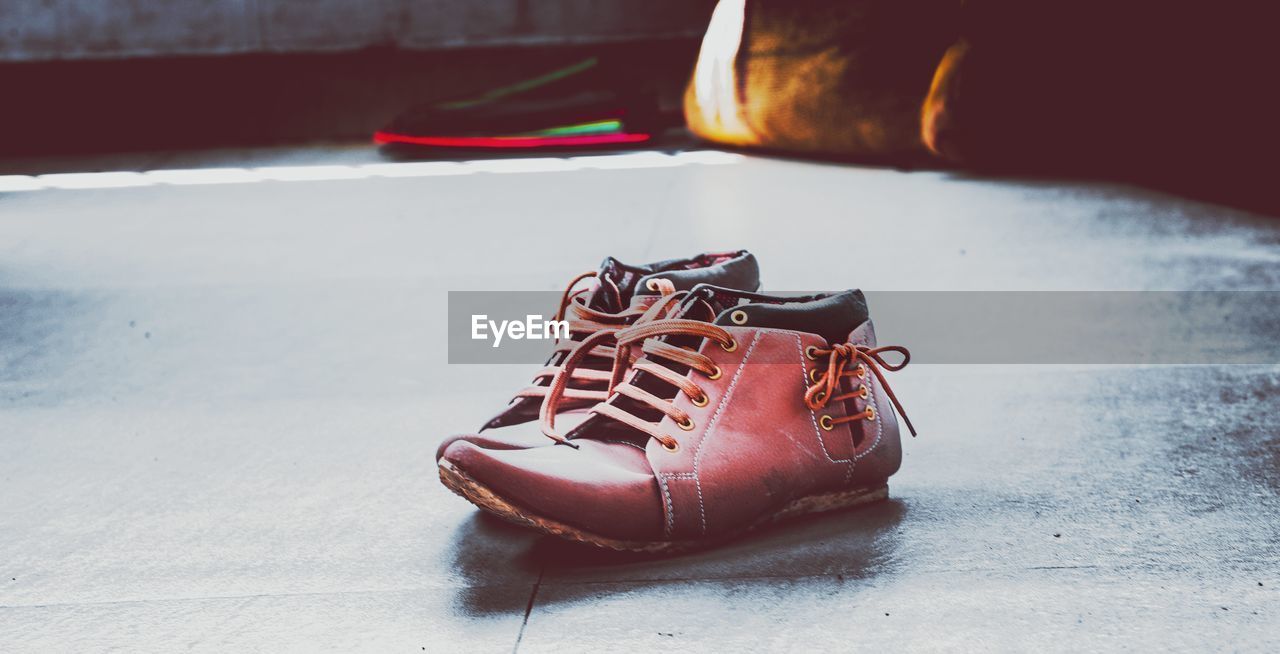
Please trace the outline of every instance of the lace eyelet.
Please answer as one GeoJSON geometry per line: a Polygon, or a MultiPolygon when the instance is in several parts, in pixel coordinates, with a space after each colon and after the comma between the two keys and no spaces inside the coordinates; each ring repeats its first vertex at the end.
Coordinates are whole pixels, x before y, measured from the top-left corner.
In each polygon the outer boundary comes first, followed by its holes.
{"type": "Polygon", "coordinates": [[[865,419],[869,421],[876,419],[876,413],[874,407],[868,406],[866,410],[866,415],[865,419]]]}
{"type": "Polygon", "coordinates": [[[809,376],[810,380],[815,384],[820,382],[822,374],[821,371],[815,368],[810,371],[809,376]]]}
{"type": "Polygon", "coordinates": [[[727,352],[731,352],[735,351],[738,347],[737,339],[730,338],[729,343],[727,344],[720,344],[721,349],[727,352]]]}
{"type": "Polygon", "coordinates": [[[687,418],[683,421],[679,421],[676,423],[682,430],[689,431],[693,430],[696,427],[694,422],[691,418],[687,418]]]}
{"type": "Polygon", "coordinates": [[[859,388],[860,398],[865,400],[869,398],[869,388],[865,385],[861,385],[859,388]]]}
{"type": "Polygon", "coordinates": [[[811,360],[815,360],[818,358],[816,353],[817,347],[810,345],[805,348],[804,352],[806,357],[811,360]]]}
{"type": "Polygon", "coordinates": [[[743,325],[747,323],[748,317],[744,310],[735,310],[730,314],[730,318],[733,323],[737,325],[743,325]]]}
{"type": "Polygon", "coordinates": [[[856,370],[856,376],[861,379],[861,378],[865,378],[867,374],[867,370],[865,366],[860,363],[856,370]]]}
{"type": "Polygon", "coordinates": [[[819,424],[823,430],[830,431],[833,429],[834,425],[833,419],[829,415],[823,414],[819,420],[819,424]]]}
{"type": "Polygon", "coordinates": [[[719,379],[722,375],[722,371],[720,367],[713,365],[714,371],[707,375],[707,379],[711,380],[715,380],[719,379]]]}
{"type": "Polygon", "coordinates": [[[706,393],[702,393],[700,396],[690,399],[690,401],[694,406],[699,407],[704,407],[708,405],[710,400],[706,393]]]}
{"type": "Polygon", "coordinates": [[[824,401],[827,395],[825,391],[820,391],[814,395],[814,401],[820,403],[824,401]]]}
{"type": "Polygon", "coordinates": [[[669,446],[666,442],[660,442],[663,449],[669,452],[674,453],[679,451],[680,447],[677,441],[672,440],[669,446]]]}

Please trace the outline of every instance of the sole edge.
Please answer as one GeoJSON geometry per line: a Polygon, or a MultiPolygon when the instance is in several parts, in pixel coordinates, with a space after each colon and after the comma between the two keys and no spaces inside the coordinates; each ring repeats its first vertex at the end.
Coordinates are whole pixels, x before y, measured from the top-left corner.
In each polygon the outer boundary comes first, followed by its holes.
{"type": "Polygon", "coordinates": [[[451,491],[482,509],[509,522],[573,542],[610,550],[641,553],[675,553],[711,547],[769,525],[797,517],[859,507],[886,500],[888,496],[888,484],[807,496],[793,500],[776,511],[743,528],[714,538],[689,541],[635,541],[615,539],[595,534],[533,513],[509,502],[446,460],[440,460],[438,466],[440,481],[451,491]]]}

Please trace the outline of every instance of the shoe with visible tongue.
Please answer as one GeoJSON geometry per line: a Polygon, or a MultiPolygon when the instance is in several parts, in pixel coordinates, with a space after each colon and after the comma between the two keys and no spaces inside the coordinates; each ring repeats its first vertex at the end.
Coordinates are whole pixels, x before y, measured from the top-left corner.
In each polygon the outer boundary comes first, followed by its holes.
{"type": "MultiPolygon", "coordinates": [[[[742,250],[722,253],[706,253],[684,259],[672,259],[641,265],[628,265],[612,257],[605,258],[598,270],[585,273],[571,280],[563,295],[556,316],[570,321],[570,338],[558,343],[544,366],[535,376],[530,386],[518,392],[507,407],[485,423],[477,433],[452,435],[439,444],[436,455],[437,461],[454,441],[465,440],[484,448],[515,449],[552,444],[536,427],[521,430],[517,427],[537,419],[549,386],[568,355],[588,336],[603,329],[620,329],[634,323],[659,299],[678,293],[683,295],[700,284],[710,284],[753,291],[759,288],[759,267],[753,254],[742,250]],[[592,278],[596,280],[595,286],[575,290],[579,283],[592,278]]],[[[580,414],[606,397],[613,351],[610,345],[591,353],[585,353],[584,360],[569,380],[557,412],[563,414],[580,414]]]]}
{"type": "MultiPolygon", "coordinates": [[[[794,297],[768,296],[705,285],[694,288],[670,314],[617,331],[615,360],[625,367],[624,375],[615,366],[609,398],[589,409],[589,417],[562,436],[557,430],[553,411],[563,399],[553,387],[542,430],[563,444],[523,450],[488,450],[463,442],[449,446],[439,464],[442,482],[473,503],[508,520],[575,541],[618,550],[669,551],[706,546],[782,518],[874,502],[887,497],[887,479],[900,467],[901,447],[895,410],[902,411],[883,374],[905,366],[909,355],[903,347],[878,347],[861,291],[794,297]],[[901,363],[889,363],[882,356],[890,351],[902,356],[901,363]]],[[[577,364],[571,357],[566,374],[577,364]]]]}

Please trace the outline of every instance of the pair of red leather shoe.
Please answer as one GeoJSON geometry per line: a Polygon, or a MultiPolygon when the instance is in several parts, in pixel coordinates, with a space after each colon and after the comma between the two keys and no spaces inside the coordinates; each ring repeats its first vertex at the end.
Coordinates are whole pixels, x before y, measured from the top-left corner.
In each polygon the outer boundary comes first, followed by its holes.
{"type": "Polygon", "coordinates": [[[709,545],[782,518],[858,505],[887,498],[887,480],[901,465],[901,443],[894,409],[901,410],[882,373],[906,366],[909,354],[901,347],[878,347],[861,291],[794,297],[758,295],[758,267],[752,254],[742,251],[631,267],[608,258],[600,270],[577,278],[566,291],[560,312],[571,317],[572,337],[560,343],[533,383],[477,433],[452,436],[441,444],[437,454],[441,482],[476,505],[507,520],[574,541],[617,550],[672,551],[709,545]],[[572,293],[574,286],[585,277],[597,278],[592,289],[572,293]],[[891,365],[881,356],[890,350],[903,356],[891,365]]]}

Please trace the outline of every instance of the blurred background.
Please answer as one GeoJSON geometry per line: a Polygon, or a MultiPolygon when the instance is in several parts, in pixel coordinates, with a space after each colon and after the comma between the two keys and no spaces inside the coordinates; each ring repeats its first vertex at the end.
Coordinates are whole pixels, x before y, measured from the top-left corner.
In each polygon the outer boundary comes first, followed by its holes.
{"type": "MultiPolygon", "coordinates": [[[[1213,331],[1249,364],[911,364],[892,383],[918,430],[881,506],[781,525],[713,550],[668,559],[612,556],[564,545],[483,516],[438,483],[433,451],[445,435],[476,429],[535,374],[524,365],[449,365],[445,333],[449,291],[555,291],[608,255],[633,264],[745,248],[759,257],[766,291],[1252,291],[1265,300],[1280,297],[1280,199],[1273,7],[1261,2],[893,0],[0,0],[0,650],[7,651],[928,651],[1280,651],[1280,368],[1274,361],[1278,309],[1260,300],[1250,321],[1203,301],[1174,304],[1172,321],[1213,331]]],[[[1001,351],[969,345],[956,360],[1004,362],[1001,351]]],[[[886,325],[880,342],[916,347],[886,325]]]]}
{"type": "Polygon", "coordinates": [[[0,109],[0,152],[10,155],[293,143],[320,140],[367,140],[376,129],[411,105],[474,92],[552,71],[597,54],[636,62],[630,80],[659,85],[670,108],[675,108],[714,3],[707,0],[487,0],[480,2],[397,0],[291,2],[287,0],[164,0],[3,0],[0,4],[0,83],[7,97],[0,109]]]}
{"type": "Polygon", "coordinates": [[[526,0],[229,1],[170,0],[2,0],[0,38],[0,155],[31,155],[329,142],[433,140],[428,147],[388,148],[390,154],[431,157],[443,149],[496,149],[494,143],[439,142],[439,138],[576,135],[532,148],[632,144],[679,137],[685,123],[703,141],[766,152],[872,163],[1032,175],[1063,175],[1117,179],[1274,213],[1280,205],[1266,171],[1280,138],[1272,113],[1277,101],[1268,81],[1276,56],[1264,10],[1251,2],[1197,3],[1020,3],[1009,0],[908,0],[900,2],[809,0],[653,0],[526,0]]]}

